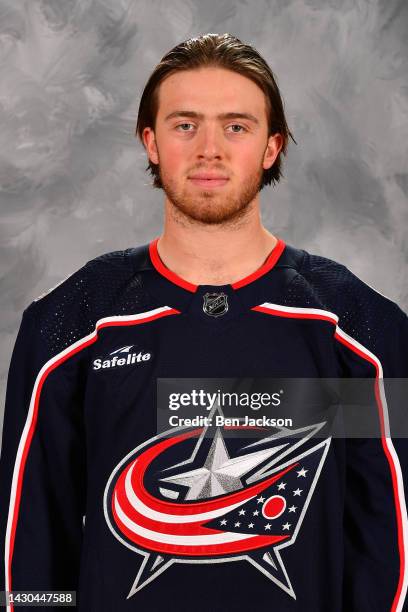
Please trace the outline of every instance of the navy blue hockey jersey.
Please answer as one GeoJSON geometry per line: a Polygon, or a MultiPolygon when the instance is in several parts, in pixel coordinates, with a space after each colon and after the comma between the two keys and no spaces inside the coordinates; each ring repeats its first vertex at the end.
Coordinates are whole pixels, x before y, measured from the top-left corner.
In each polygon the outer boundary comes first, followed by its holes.
{"type": "Polygon", "coordinates": [[[340,263],[293,247],[280,239],[261,269],[237,282],[221,286],[195,285],[172,273],[159,258],[156,239],[149,244],[103,255],[90,261],[56,287],[30,304],[24,311],[9,370],[0,462],[1,589],[9,591],[77,591],[77,610],[92,612],[160,611],[244,611],[381,612],[406,610],[408,526],[405,495],[408,460],[407,439],[391,437],[383,378],[408,378],[408,317],[397,304],[371,288],[340,263]],[[228,434],[226,422],[181,423],[174,408],[167,430],[157,431],[157,381],[173,379],[367,378],[372,384],[381,436],[370,438],[316,437],[320,426],[316,419],[303,422],[295,439],[290,428],[273,427],[268,422],[252,425],[259,436],[244,443],[228,434]]]}

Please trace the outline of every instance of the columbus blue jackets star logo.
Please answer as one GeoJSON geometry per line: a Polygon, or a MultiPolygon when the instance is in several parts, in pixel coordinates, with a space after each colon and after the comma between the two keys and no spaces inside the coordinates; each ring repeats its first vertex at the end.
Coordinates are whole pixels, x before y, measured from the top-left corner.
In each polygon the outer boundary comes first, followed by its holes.
{"type": "MultiPolygon", "coordinates": [[[[280,554],[281,550],[295,543],[329,449],[330,436],[316,443],[314,436],[325,426],[324,422],[295,430],[262,428],[262,436],[254,442],[242,445],[242,438],[228,438],[222,427],[194,428],[174,428],[145,442],[133,450],[116,466],[107,483],[104,495],[104,511],[107,524],[114,535],[123,545],[145,557],[129,592],[128,599],[154,580],[174,563],[216,563],[246,560],[295,600],[296,596],[280,554]]],[[[222,410],[216,405],[209,416],[222,410]]]]}

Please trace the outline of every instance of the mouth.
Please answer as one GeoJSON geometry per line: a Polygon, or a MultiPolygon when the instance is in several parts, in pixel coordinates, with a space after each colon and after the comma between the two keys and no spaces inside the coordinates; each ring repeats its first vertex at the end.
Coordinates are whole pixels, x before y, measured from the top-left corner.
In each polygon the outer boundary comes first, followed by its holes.
{"type": "Polygon", "coordinates": [[[194,185],[202,187],[211,188],[224,186],[228,182],[229,178],[217,177],[212,178],[198,177],[189,177],[189,179],[194,185]]]}

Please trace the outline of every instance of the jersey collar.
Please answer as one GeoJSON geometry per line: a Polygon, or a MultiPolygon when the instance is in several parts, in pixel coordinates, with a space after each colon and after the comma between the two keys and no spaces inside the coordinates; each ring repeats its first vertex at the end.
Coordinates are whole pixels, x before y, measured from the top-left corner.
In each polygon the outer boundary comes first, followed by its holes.
{"type": "MultiPolygon", "coordinates": [[[[173,283],[192,293],[196,292],[200,286],[189,282],[185,280],[172,271],[164,264],[159,255],[157,247],[158,236],[149,243],[149,253],[152,264],[157,272],[173,283]]],[[[233,289],[239,289],[253,282],[261,277],[271,270],[276,265],[282,254],[286,245],[283,239],[277,237],[277,243],[261,267],[252,273],[229,285],[233,289]]]]}

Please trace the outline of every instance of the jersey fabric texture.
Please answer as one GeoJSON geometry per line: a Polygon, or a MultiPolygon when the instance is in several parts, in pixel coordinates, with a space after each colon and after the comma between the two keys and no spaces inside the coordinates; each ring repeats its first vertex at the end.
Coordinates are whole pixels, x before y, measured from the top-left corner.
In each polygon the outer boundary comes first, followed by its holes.
{"type": "Polygon", "coordinates": [[[407,440],[391,437],[382,378],[408,378],[408,317],[397,304],[370,287],[340,263],[291,246],[280,238],[261,269],[237,282],[221,286],[195,285],[172,273],[158,257],[157,238],[148,244],[96,257],[25,309],[13,352],[8,376],[0,465],[1,590],[76,590],[78,610],[86,612],[173,611],[251,611],[255,609],[325,612],[381,612],[406,610],[407,572],[407,440]],[[156,428],[156,390],[157,378],[289,377],[365,377],[373,380],[382,435],[374,439],[318,439],[311,444],[314,422],[298,445],[278,446],[270,431],[264,443],[235,449],[220,426],[212,437],[202,438],[203,427],[180,427],[158,436],[156,428]]]}

